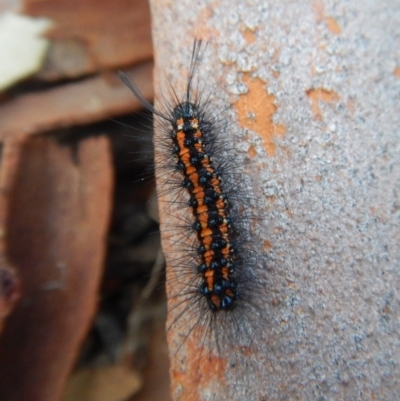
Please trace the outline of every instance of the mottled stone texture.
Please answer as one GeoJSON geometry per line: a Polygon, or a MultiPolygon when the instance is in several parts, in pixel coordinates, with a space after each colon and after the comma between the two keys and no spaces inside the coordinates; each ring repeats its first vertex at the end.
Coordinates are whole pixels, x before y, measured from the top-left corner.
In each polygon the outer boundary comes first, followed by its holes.
{"type": "MultiPolygon", "coordinates": [[[[156,57],[156,90],[168,93],[168,80],[179,92],[183,87],[194,36],[205,39],[209,42],[200,70],[202,86],[216,86],[211,101],[219,110],[232,103],[227,115],[233,122],[229,131],[239,160],[250,157],[253,165],[238,167],[240,171],[251,175],[253,192],[266,205],[261,207],[265,220],[257,224],[265,251],[265,292],[259,301],[262,316],[253,335],[258,354],[245,356],[232,366],[232,354],[219,355],[220,362],[209,365],[210,375],[191,375],[190,367],[200,350],[189,341],[185,341],[176,358],[177,346],[182,343],[182,326],[168,332],[171,349],[173,390],[176,399],[211,400],[396,400],[400,391],[400,154],[400,2],[391,0],[367,1],[333,0],[308,2],[252,0],[180,1],[152,0],[154,42],[156,57]]],[[[165,250],[173,246],[164,238],[165,250]]],[[[171,223],[164,214],[163,224],[171,223]]]]}

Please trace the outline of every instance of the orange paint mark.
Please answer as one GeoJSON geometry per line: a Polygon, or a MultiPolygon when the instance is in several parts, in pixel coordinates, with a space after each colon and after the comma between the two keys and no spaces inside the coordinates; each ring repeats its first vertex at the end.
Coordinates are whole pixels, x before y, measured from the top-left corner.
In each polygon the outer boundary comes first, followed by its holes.
{"type": "Polygon", "coordinates": [[[394,69],[393,74],[395,77],[400,79],[400,66],[398,66],[394,69]]]}
{"type": "Polygon", "coordinates": [[[247,128],[257,133],[263,141],[263,145],[268,155],[270,156],[274,155],[276,148],[274,137],[281,136],[285,133],[285,126],[273,123],[273,116],[277,109],[275,102],[275,97],[267,93],[265,89],[265,84],[260,78],[251,78],[248,74],[244,74],[243,79],[248,88],[248,92],[240,96],[239,100],[235,104],[239,119],[239,123],[243,128],[247,128]]]}
{"type": "Polygon", "coordinates": [[[248,44],[254,43],[256,39],[256,37],[254,33],[251,29],[247,28],[245,28],[242,33],[243,35],[243,36],[248,44]]]}
{"type": "Polygon", "coordinates": [[[330,91],[322,88],[318,88],[314,89],[306,90],[306,93],[311,102],[311,108],[317,119],[322,120],[322,115],[321,111],[319,107],[319,102],[322,101],[326,103],[332,103],[336,102],[341,98],[334,91],[330,91]]]}

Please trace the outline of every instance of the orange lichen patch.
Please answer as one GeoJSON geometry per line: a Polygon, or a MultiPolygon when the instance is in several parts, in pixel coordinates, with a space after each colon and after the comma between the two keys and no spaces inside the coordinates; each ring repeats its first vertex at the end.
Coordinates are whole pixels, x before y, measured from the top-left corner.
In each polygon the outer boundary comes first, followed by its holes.
{"type": "Polygon", "coordinates": [[[280,73],[278,72],[280,71],[274,70],[273,69],[272,74],[274,78],[278,78],[280,73]]]}
{"type": "Polygon", "coordinates": [[[264,240],[263,245],[263,249],[266,251],[270,250],[272,247],[272,245],[270,241],[266,240],[264,240]]]}
{"type": "Polygon", "coordinates": [[[321,1],[320,3],[319,1],[315,1],[313,6],[317,21],[324,21],[326,25],[330,32],[336,35],[337,35],[341,34],[342,30],[340,26],[336,20],[332,17],[326,15],[325,12],[324,6],[321,1]]]}
{"type": "Polygon", "coordinates": [[[285,126],[273,123],[273,116],[277,109],[274,96],[267,93],[265,89],[265,84],[260,78],[251,78],[248,74],[244,74],[243,79],[248,88],[248,92],[239,98],[235,105],[239,118],[239,122],[240,126],[247,128],[257,133],[262,139],[264,148],[269,156],[274,155],[276,147],[273,137],[282,136],[285,132],[285,126]]]}
{"type": "Polygon", "coordinates": [[[317,119],[322,120],[322,115],[321,111],[319,107],[319,102],[322,101],[326,103],[332,103],[336,102],[341,98],[334,91],[330,91],[323,88],[317,88],[313,89],[306,90],[306,93],[311,102],[311,108],[317,119]]]}
{"type": "Polygon", "coordinates": [[[286,216],[288,216],[288,218],[294,217],[293,216],[293,211],[291,210],[286,210],[286,216]]]}
{"type": "Polygon", "coordinates": [[[336,35],[340,35],[342,31],[340,26],[336,20],[332,17],[326,16],[325,18],[325,22],[327,26],[327,27],[332,33],[336,35]]]}
{"type": "Polygon", "coordinates": [[[400,66],[398,66],[394,69],[393,74],[395,77],[400,79],[400,66]]]}
{"type": "Polygon", "coordinates": [[[324,11],[324,7],[323,4],[317,1],[314,1],[313,5],[313,9],[316,15],[316,20],[319,22],[323,20],[324,11]]]}
{"type": "Polygon", "coordinates": [[[185,344],[191,359],[186,365],[187,369],[183,372],[180,368],[171,370],[172,381],[175,388],[171,389],[173,394],[175,390],[180,389],[179,400],[199,401],[203,399],[200,390],[207,387],[207,383],[211,383],[217,381],[223,385],[226,383],[225,375],[228,364],[225,358],[219,357],[199,349],[199,346],[204,345],[204,338],[200,336],[194,341],[188,337],[185,344]],[[200,382],[203,386],[198,386],[200,382]]]}
{"type": "Polygon", "coordinates": [[[294,289],[298,290],[296,289],[298,289],[298,285],[293,281],[289,279],[286,279],[287,288],[288,287],[294,289]]]}
{"type": "Polygon", "coordinates": [[[356,105],[355,100],[350,98],[346,103],[347,110],[352,114],[354,114],[354,113],[356,109],[356,105]]]}
{"type": "Polygon", "coordinates": [[[276,298],[273,298],[271,302],[272,306],[276,306],[275,307],[279,305],[280,304],[280,300],[276,298]]]}
{"type": "Polygon", "coordinates": [[[255,157],[257,153],[255,148],[253,147],[255,146],[250,146],[249,151],[248,149],[248,154],[250,158],[254,158],[255,157]]]}
{"type": "Polygon", "coordinates": [[[255,32],[248,28],[245,28],[242,33],[243,36],[248,44],[254,43],[256,39],[256,37],[254,33],[255,32]]]}

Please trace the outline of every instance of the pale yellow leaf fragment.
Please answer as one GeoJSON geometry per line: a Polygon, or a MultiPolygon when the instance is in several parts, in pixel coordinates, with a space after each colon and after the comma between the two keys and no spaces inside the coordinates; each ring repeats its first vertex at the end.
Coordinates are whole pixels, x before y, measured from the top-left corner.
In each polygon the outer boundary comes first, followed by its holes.
{"type": "Polygon", "coordinates": [[[38,71],[42,64],[50,41],[40,36],[44,33],[51,27],[52,23],[50,20],[42,18],[33,18],[13,13],[7,12],[0,15],[0,91],[4,90],[20,80],[38,71]]]}

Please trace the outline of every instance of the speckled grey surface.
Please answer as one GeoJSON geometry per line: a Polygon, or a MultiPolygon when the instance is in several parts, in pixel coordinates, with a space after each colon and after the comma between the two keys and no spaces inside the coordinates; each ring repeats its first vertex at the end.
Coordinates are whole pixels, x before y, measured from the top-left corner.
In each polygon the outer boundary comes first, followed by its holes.
{"type": "MultiPolygon", "coordinates": [[[[252,144],[256,151],[257,169],[255,191],[260,198],[266,198],[265,223],[260,228],[262,238],[270,241],[264,311],[265,321],[260,323],[256,341],[264,345],[250,387],[235,386],[235,380],[227,372],[228,391],[219,381],[214,388],[204,389],[198,399],[261,400],[400,400],[400,72],[400,4],[399,0],[361,1],[336,0],[319,2],[242,0],[198,1],[152,1],[158,81],[169,80],[178,88],[194,35],[208,39],[209,48],[203,59],[202,73],[223,89],[212,101],[221,108],[247,90],[241,75],[246,71],[266,82],[266,90],[275,97],[277,108],[273,121],[286,127],[285,135],[275,138],[276,153],[268,156],[257,133],[240,128],[235,129],[235,143],[239,156],[252,144]],[[315,117],[309,92],[317,89],[337,94],[335,101],[319,101],[320,118],[315,117]],[[254,31],[255,42],[248,44],[243,33],[246,28],[254,31]]],[[[237,116],[233,107],[229,112],[234,120],[237,116]]]]}

